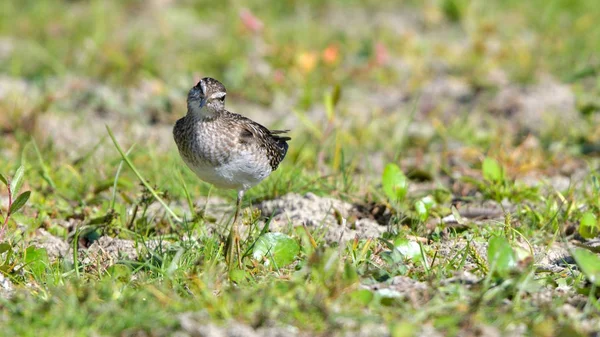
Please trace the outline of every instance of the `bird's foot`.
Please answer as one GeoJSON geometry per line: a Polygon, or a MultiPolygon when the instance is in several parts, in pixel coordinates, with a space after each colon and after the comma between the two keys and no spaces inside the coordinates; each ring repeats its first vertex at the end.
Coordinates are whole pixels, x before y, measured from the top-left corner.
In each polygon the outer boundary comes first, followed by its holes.
{"type": "Polygon", "coordinates": [[[237,259],[238,266],[241,270],[242,266],[242,258],[240,246],[240,239],[238,231],[236,229],[232,229],[227,239],[226,248],[226,254],[225,258],[229,269],[232,269],[234,261],[234,259],[237,259]]]}

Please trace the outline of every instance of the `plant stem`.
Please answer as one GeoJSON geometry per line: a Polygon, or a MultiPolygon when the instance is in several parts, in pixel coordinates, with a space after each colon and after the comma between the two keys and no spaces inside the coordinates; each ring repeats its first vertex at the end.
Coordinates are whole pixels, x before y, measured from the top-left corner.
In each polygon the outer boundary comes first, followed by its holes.
{"type": "Polygon", "coordinates": [[[12,193],[10,185],[10,180],[7,185],[8,195],[8,204],[7,213],[3,224],[1,229],[0,227],[0,240],[3,240],[4,238],[5,231],[8,224],[8,221],[10,217],[10,211],[12,203],[12,193]]]}

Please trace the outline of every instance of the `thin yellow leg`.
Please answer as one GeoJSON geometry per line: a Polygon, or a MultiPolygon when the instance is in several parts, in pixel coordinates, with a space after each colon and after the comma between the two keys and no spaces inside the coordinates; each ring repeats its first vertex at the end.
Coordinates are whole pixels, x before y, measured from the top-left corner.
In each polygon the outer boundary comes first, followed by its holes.
{"type": "Polygon", "coordinates": [[[240,245],[240,239],[238,229],[238,219],[241,207],[241,202],[245,191],[241,189],[238,193],[236,205],[236,209],[231,229],[227,240],[226,263],[231,270],[233,259],[233,254],[237,255],[237,260],[239,268],[242,268],[242,260],[240,245]]]}

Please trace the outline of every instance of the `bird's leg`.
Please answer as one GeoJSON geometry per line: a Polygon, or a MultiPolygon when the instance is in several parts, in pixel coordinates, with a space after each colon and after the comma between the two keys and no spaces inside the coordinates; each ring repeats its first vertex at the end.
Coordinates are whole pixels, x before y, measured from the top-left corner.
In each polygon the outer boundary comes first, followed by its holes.
{"type": "Polygon", "coordinates": [[[241,206],[241,202],[244,195],[245,190],[239,190],[237,196],[236,209],[232,225],[229,236],[227,240],[227,244],[226,261],[229,267],[231,268],[232,258],[235,253],[237,255],[238,265],[241,269],[242,265],[241,258],[242,260],[240,245],[240,239],[238,229],[238,224],[237,224],[241,206]]]}

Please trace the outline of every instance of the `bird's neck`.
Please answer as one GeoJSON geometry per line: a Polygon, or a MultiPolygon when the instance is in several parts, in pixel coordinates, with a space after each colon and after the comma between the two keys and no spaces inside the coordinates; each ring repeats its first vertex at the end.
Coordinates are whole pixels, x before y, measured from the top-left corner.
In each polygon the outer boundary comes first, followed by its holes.
{"type": "Polygon", "coordinates": [[[218,116],[219,112],[209,108],[209,107],[205,106],[201,108],[197,107],[192,107],[188,106],[188,116],[190,116],[195,119],[199,119],[202,120],[216,118],[214,117],[218,116]]]}

